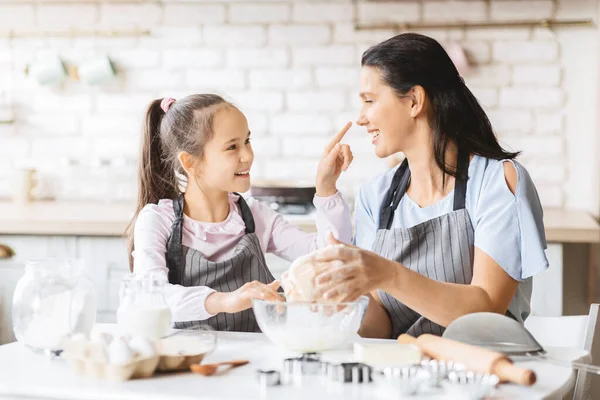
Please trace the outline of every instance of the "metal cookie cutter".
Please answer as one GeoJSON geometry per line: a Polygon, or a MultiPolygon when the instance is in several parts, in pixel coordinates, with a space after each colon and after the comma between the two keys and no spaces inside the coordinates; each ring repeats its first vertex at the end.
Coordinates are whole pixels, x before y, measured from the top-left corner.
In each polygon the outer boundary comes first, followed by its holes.
{"type": "Polygon", "coordinates": [[[335,364],[333,363],[327,364],[325,376],[330,382],[337,383],[367,383],[371,381],[372,369],[369,365],[361,363],[351,362],[353,363],[343,363],[335,364]]]}
{"type": "Polygon", "coordinates": [[[307,375],[317,375],[321,373],[323,369],[324,363],[320,359],[320,355],[316,353],[307,353],[297,358],[289,358],[284,360],[284,373],[291,376],[292,375],[296,376],[307,375]]]}
{"type": "Polygon", "coordinates": [[[280,378],[280,372],[275,370],[262,370],[258,369],[257,372],[257,378],[261,387],[267,387],[276,386],[281,383],[280,378]]]}

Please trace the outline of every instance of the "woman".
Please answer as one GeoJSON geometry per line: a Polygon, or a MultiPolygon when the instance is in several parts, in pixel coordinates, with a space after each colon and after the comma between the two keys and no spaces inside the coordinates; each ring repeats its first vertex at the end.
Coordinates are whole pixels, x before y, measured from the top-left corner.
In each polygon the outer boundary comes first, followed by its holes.
{"type": "Polygon", "coordinates": [[[514,160],[518,153],[507,152],[499,145],[486,114],[465,84],[445,51],[435,40],[418,34],[401,34],[371,48],[363,54],[360,86],[363,103],[358,124],[367,128],[378,157],[386,157],[401,151],[407,157],[401,165],[378,176],[360,189],[355,208],[355,247],[340,244],[319,251],[316,258],[327,266],[316,278],[317,295],[333,301],[348,301],[368,293],[371,299],[361,330],[362,336],[390,338],[405,332],[415,336],[424,333],[442,334],[445,327],[456,318],[469,313],[486,311],[507,314],[522,323],[530,313],[531,277],[548,268],[541,205],[535,188],[525,168],[514,160]]]}

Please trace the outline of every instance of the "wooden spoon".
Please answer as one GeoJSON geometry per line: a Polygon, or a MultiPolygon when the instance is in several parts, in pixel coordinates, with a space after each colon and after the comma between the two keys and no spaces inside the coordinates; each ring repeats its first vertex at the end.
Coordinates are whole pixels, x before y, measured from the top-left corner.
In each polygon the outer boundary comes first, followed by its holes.
{"type": "Polygon", "coordinates": [[[192,364],[190,367],[191,371],[205,376],[210,376],[216,373],[219,366],[224,365],[228,365],[230,369],[248,364],[250,362],[247,360],[233,360],[235,361],[230,361],[211,364],[192,364]]]}

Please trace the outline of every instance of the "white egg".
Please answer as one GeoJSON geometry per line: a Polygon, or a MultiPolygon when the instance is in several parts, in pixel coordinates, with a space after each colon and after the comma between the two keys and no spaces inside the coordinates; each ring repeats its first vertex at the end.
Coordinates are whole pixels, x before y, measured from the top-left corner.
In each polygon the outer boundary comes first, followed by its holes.
{"type": "Polygon", "coordinates": [[[129,345],[132,350],[145,357],[150,357],[156,355],[156,350],[154,344],[143,336],[136,335],[129,341],[129,345]]]}
{"type": "Polygon", "coordinates": [[[108,351],[109,361],[112,364],[125,364],[130,362],[134,358],[134,354],[130,347],[122,340],[113,340],[108,347],[108,351]]]}
{"type": "Polygon", "coordinates": [[[93,343],[97,343],[103,346],[104,347],[108,347],[111,342],[113,338],[111,334],[109,333],[104,332],[92,331],[91,336],[90,334],[90,339],[93,343]]]}

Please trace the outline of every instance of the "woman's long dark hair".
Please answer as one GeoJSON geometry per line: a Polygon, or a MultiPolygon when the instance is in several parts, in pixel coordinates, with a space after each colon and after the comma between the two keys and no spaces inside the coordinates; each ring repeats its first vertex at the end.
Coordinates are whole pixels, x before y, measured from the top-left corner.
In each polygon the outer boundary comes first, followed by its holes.
{"type": "Polygon", "coordinates": [[[423,87],[432,106],[429,121],[434,133],[433,141],[435,162],[444,174],[456,176],[456,170],[446,163],[446,150],[452,141],[462,151],[497,160],[512,159],[519,155],[519,152],[508,152],[501,147],[493,131],[490,121],[475,97],[465,84],[447,53],[437,41],[429,37],[413,33],[404,33],[391,38],[370,48],[363,53],[361,62],[362,66],[375,67],[380,71],[383,81],[395,90],[397,94],[404,95],[416,85],[423,87]]]}

